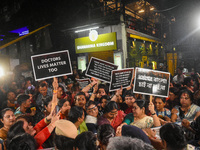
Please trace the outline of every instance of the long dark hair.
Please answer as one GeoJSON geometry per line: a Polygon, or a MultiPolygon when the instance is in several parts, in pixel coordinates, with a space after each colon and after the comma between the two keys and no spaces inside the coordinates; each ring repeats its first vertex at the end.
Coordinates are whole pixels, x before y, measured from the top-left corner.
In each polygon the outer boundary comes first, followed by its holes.
{"type": "Polygon", "coordinates": [[[106,107],[105,105],[104,113],[108,113],[115,109],[119,110],[118,109],[118,107],[116,102],[112,101],[108,102],[110,103],[107,103],[106,107]]]}
{"type": "Polygon", "coordinates": [[[18,134],[26,133],[25,132],[25,130],[23,128],[24,122],[22,121],[18,121],[12,125],[9,130],[7,136],[6,144],[7,146],[11,143],[9,143],[12,139],[12,138],[18,134]]]}
{"type": "Polygon", "coordinates": [[[29,134],[25,133],[21,133],[16,135],[11,139],[9,139],[6,141],[10,144],[7,145],[7,149],[10,150],[36,150],[37,146],[35,139],[29,134]]]}

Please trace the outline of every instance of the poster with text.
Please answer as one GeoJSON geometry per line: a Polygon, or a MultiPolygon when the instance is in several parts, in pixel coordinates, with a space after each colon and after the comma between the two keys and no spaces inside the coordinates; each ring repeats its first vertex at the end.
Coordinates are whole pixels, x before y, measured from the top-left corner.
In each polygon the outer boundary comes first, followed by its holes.
{"type": "Polygon", "coordinates": [[[87,79],[76,79],[79,84],[81,90],[89,84],[91,83],[89,82],[91,82],[89,78],[85,78],[87,79]]]}
{"type": "Polygon", "coordinates": [[[112,70],[116,70],[118,67],[118,66],[114,64],[97,58],[91,57],[90,61],[85,74],[86,75],[90,77],[93,77],[106,82],[110,82],[111,76],[111,72],[112,70]]]}
{"type": "Polygon", "coordinates": [[[136,68],[135,71],[134,87],[133,92],[142,94],[158,96],[163,97],[168,97],[169,88],[170,80],[170,73],[166,72],[164,72],[148,69],[140,68],[136,68]]]}
{"type": "Polygon", "coordinates": [[[132,78],[133,78],[134,70],[133,68],[125,68],[127,69],[118,70],[114,70],[112,71],[111,82],[109,89],[109,91],[114,91],[120,89],[121,87],[121,85],[123,89],[131,86],[132,78]]]}
{"type": "Polygon", "coordinates": [[[65,50],[56,52],[51,53],[47,53],[38,55],[35,55],[31,56],[31,60],[33,69],[34,75],[36,81],[60,76],[73,74],[72,73],[72,71],[71,62],[68,50],[65,50]]]}

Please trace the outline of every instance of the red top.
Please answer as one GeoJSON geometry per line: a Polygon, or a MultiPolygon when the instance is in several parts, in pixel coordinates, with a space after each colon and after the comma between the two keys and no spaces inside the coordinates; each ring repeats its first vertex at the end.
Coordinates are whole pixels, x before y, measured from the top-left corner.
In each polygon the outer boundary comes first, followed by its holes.
{"type": "Polygon", "coordinates": [[[34,138],[36,141],[38,145],[37,149],[38,148],[39,149],[43,149],[42,144],[48,139],[51,134],[46,126],[49,124],[45,123],[44,119],[41,120],[41,121],[36,124],[34,128],[36,131],[36,136],[35,134],[34,138]]]}

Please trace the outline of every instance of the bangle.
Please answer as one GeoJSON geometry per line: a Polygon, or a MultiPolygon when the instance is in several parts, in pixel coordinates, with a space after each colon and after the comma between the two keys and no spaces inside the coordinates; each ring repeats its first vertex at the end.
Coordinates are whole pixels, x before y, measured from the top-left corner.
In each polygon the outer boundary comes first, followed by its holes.
{"type": "Polygon", "coordinates": [[[57,90],[53,90],[53,93],[57,93],[57,90]]]}
{"type": "Polygon", "coordinates": [[[157,113],[153,113],[152,116],[156,114],[157,113]]]}
{"type": "Polygon", "coordinates": [[[45,121],[46,123],[50,123],[51,122],[51,118],[49,121],[46,116],[45,121]]]}

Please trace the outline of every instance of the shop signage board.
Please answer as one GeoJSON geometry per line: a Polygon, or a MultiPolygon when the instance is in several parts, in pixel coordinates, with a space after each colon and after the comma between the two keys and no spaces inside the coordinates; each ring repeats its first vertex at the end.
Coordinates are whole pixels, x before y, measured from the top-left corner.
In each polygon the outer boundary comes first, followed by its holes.
{"type": "Polygon", "coordinates": [[[120,89],[122,85],[122,87],[123,89],[131,86],[132,81],[134,72],[134,68],[125,68],[127,69],[118,70],[114,70],[112,71],[111,82],[109,89],[109,91],[114,91],[120,89]]]}
{"type": "Polygon", "coordinates": [[[91,82],[89,78],[85,78],[87,79],[76,79],[78,82],[81,89],[81,90],[89,84],[91,83],[89,82],[91,82]]]}
{"type": "Polygon", "coordinates": [[[114,64],[97,58],[93,57],[91,57],[90,61],[85,74],[87,76],[96,78],[103,81],[108,82],[110,83],[111,77],[111,72],[112,70],[116,70],[118,67],[118,66],[114,64]]]}
{"type": "Polygon", "coordinates": [[[51,53],[47,53],[38,55],[35,55],[31,56],[31,60],[33,69],[34,76],[36,81],[60,76],[73,74],[72,73],[72,71],[71,62],[68,50],[65,50],[56,52],[51,53]]]}
{"type": "Polygon", "coordinates": [[[95,41],[91,41],[89,37],[88,35],[88,37],[84,37],[75,39],[75,47],[76,53],[80,53],[95,52],[101,51],[116,50],[117,48],[116,32],[111,32],[113,33],[100,34],[95,41]]]}
{"type": "Polygon", "coordinates": [[[164,97],[168,97],[169,88],[170,80],[170,73],[168,72],[164,72],[148,69],[140,68],[136,68],[135,70],[135,74],[134,85],[133,92],[143,94],[157,96],[164,97]]]}

